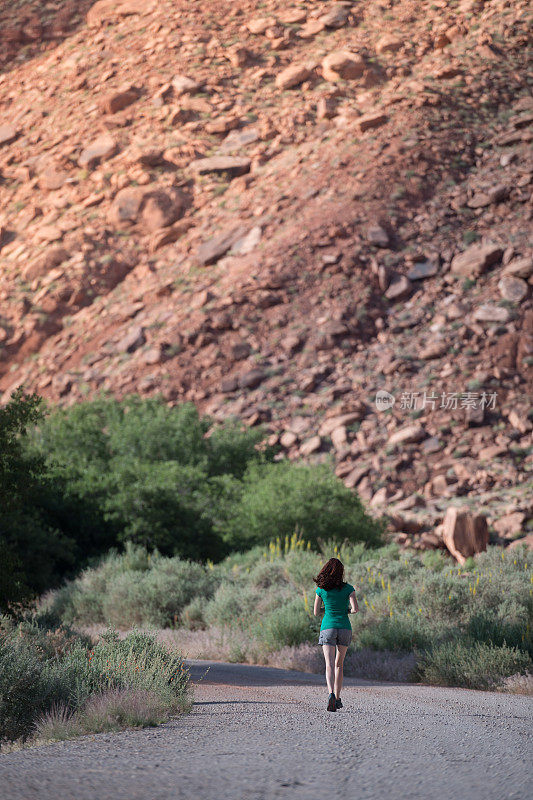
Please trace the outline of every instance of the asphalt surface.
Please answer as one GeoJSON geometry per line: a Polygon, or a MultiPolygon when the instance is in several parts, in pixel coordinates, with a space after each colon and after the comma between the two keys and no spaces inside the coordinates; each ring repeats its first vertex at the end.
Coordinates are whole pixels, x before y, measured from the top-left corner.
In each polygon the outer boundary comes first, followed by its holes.
{"type": "Polygon", "coordinates": [[[325,710],[327,695],[322,677],[271,668],[194,661],[190,663],[196,701],[192,712],[157,728],[106,734],[0,755],[0,797],[4,800],[213,800],[270,800],[276,798],[319,800],[335,795],[356,800],[430,800],[531,800],[533,796],[533,699],[516,695],[405,685],[384,684],[348,679],[342,695],[344,709],[332,714],[325,710]]]}

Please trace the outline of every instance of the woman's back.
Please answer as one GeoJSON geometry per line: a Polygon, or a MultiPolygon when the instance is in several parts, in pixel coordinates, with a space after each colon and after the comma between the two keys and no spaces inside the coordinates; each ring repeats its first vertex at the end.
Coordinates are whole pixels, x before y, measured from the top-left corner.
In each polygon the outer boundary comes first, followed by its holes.
{"type": "Polygon", "coordinates": [[[348,599],[350,594],[354,591],[354,587],[348,583],[344,583],[341,587],[328,590],[317,587],[316,594],[323,599],[325,610],[325,614],[321,625],[321,629],[336,628],[352,628],[348,617],[349,603],[348,599]]]}

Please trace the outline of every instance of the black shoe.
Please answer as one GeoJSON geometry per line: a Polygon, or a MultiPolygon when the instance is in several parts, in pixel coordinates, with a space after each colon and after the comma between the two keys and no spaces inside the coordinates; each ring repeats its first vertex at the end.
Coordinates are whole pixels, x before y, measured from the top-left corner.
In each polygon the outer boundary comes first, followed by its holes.
{"type": "Polygon", "coordinates": [[[334,712],[336,711],[336,701],[335,694],[332,692],[329,696],[327,711],[334,712]]]}
{"type": "Polygon", "coordinates": [[[336,708],[337,710],[342,708],[343,706],[343,705],[341,700],[340,697],[336,698],[336,708]]]}

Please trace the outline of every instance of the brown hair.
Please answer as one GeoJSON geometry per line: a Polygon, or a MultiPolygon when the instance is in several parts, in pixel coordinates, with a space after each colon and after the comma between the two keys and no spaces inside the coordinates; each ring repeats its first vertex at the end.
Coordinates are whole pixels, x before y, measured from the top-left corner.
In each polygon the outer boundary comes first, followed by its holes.
{"type": "Polygon", "coordinates": [[[314,579],[315,583],[321,588],[328,591],[335,588],[340,589],[344,584],[344,566],[340,560],[336,558],[330,558],[322,568],[318,575],[314,579]]]}

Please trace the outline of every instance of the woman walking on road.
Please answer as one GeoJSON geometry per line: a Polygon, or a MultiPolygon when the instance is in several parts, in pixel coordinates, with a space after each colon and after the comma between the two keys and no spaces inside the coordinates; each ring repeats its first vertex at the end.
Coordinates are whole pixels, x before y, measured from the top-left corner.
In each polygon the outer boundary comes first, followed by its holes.
{"type": "Polygon", "coordinates": [[[358,606],[354,587],[344,581],[344,566],[338,558],[330,558],[314,580],[317,585],[314,607],[314,615],[319,616],[322,600],[325,610],[320,630],[319,643],[323,648],[326,667],[326,680],[329,691],[327,710],[333,712],[342,707],[340,695],[343,681],[343,664],[347,649],[353,635],[348,614],[358,612],[358,606]]]}

